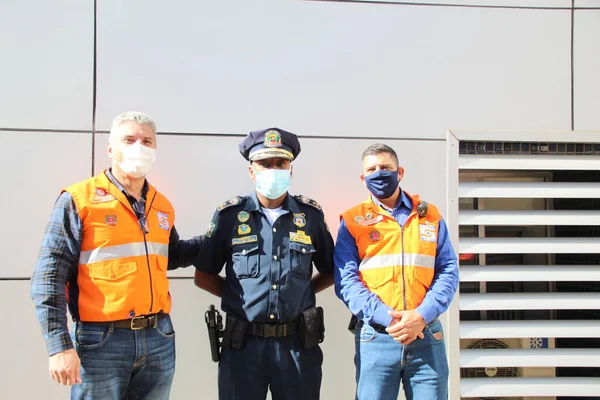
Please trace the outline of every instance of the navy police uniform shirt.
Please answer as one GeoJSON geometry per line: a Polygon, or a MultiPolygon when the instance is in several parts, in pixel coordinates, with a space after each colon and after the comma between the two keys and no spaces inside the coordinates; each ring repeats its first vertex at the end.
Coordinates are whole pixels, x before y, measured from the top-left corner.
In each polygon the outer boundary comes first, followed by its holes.
{"type": "Polygon", "coordinates": [[[195,263],[197,269],[208,274],[219,274],[225,264],[226,276],[222,294],[222,310],[254,323],[287,323],[295,320],[303,310],[315,305],[315,294],[311,284],[313,264],[320,273],[333,274],[333,257],[334,243],[325,221],[321,208],[315,201],[303,196],[293,196],[288,193],[281,208],[287,212],[279,217],[271,226],[263,213],[256,195],[234,198],[220,205],[215,213],[195,263]]]}

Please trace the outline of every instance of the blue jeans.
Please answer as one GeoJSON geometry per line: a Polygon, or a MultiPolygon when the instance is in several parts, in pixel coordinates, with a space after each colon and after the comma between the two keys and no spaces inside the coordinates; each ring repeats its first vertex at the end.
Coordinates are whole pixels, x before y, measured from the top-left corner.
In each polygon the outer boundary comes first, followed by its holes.
{"type": "Polygon", "coordinates": [[[239,350],[228,347],[223,347],[219,367],[219,400],[265,400],[269,387],[274,400],[318,400],[321,384],[323,355],[319,346],[308,349],[304,348],[296,335],[274,339],[246,336],[244,348],[239,350]]]}
{"type": "Polygon", "coordinates": [[[83,383],[71,386],[71,399],[100,400],[134,400],[138,399],[153,400],[168,400],[175,368],[175,335],[170,317],[166,317],[158,321],[157,328],[147,328],[138,330],[122,329],[93,325],[80,322],[75,324],[71,334],[81,361],[81,376],[83,383]]]}
{"type": "Polygon", "coordinates": [[[395,341],[392,337],[385,333],[378,332],[374,328],[359,321],[356,328],[355,339],[355,358],[357,389],[356,400],[397,400],[401,381],[407,400],[446,400],[448,396],[448,366],[441,322],[436,319],[429,324],[423,332],[425,339],[417,339],[413,342],[405,346],[395,341]]]}

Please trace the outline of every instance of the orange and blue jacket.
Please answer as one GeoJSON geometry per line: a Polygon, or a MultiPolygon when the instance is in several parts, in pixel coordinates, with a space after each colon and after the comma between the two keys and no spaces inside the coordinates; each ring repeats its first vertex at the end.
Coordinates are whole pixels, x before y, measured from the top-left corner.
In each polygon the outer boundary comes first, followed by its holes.
{"type": "Polygon", "coordinates": [[[352,312],[367,323],[373,322],[387,327],[391,321],[388,310],[417,310],[428,323],[447,309],[456,291],[458,284],[458,269],[456,256],[449,240],[447,228],[437,208],[428,203],[426,215],[419,216],[417,210],[420,201],[419,197],[402,192],[400,207],[405,207],[406,222],[402,225],[385,209],[370,198],[342,214],[334,256],[336,293],[345,302],[352,312]]]}

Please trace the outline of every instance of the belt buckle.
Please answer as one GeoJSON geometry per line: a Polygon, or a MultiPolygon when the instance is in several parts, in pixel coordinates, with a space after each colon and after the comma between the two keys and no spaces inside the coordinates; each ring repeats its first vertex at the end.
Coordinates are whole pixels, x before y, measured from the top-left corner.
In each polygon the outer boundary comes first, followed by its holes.
{"type": "Polygon", "coordinates": [[[145,328],[145,326],[136,326],[136,321],[140,321],[145,319],[145,317],[143,316],[139,316],[137,317],[133,317],[131,320],[130,329],[133,330],[139,330],[145,328]]]}
{"type": "Polygon", "coordinates": [[[272,337],[274,338],[278,336],[276,336],[277,330],[277,325],[271,324],[265,324],[263,329],[263,336],[266,338],[272,337]]]}

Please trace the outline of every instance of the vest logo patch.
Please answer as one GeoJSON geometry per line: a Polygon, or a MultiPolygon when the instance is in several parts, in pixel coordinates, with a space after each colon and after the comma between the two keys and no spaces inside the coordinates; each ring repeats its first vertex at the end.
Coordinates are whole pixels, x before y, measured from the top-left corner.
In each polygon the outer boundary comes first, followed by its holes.
{"type": "Polygon", "coordinates": [[[379,231],[375,229],[374,229],[369,232],[369,239],[374,242],[377,241],[379,241],[381,239],[381,235],[379,231]]]}
{"type": "Polygon", "coordinates": [[[115,226],[117,223],[117,216],[113,214],[109,214],[105,216],[105,221],[106,225],[111,226],[115,226]]]}
{"type": "Polygon", "coordinates": [[[419,226],[420,236],[420,240],[428,242],[436,242],[437,238],[436,237],[436,226],[434,225],[428,225],[420,224],[419,226]]]}
{"type": "Polygon", "coordinates": [[[159,227],[165,230],[169,230],[170,226],[169,220],[167,214],[161,212],[157,212],[158,218],[159,227]]]}

